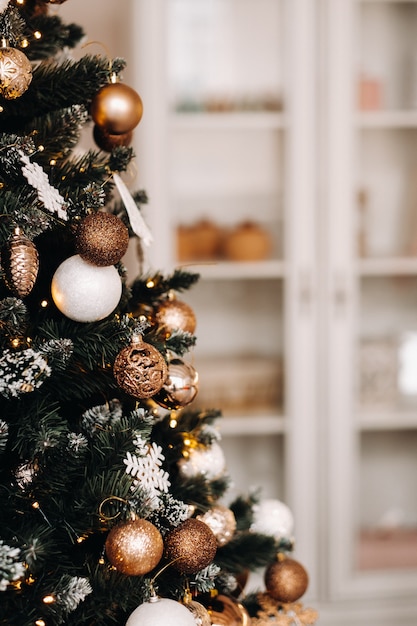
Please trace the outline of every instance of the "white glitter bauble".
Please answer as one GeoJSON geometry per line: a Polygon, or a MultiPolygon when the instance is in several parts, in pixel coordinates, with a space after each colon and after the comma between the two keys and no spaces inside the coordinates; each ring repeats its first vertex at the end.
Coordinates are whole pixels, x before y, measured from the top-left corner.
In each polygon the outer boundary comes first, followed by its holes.
{"type": "Polygon", "coordinates": [[[10,0],[0,0],[0,13],[1,13],[6,9],[8,5],[10,0]]]}
{"type": "Polygon", "coordinates": [[[216,441],[210,445],[199,448],[190,448],[188,458],[181,459],[178,463],[179,471],[180,475],[184,478],[193,478],[198,476],[202,476],[208,480],[212,480],[220,477],[225,471],[226,465],[224,453],[221,447],[216,441]]]}
{"type": "Polygon", "coordinates": [[[85,261],[78,255],[74,255],[63,262],[57,269],[53,277],[51,287],[52,297],[57,308],[68,318],[79,322],[91,322],[98,321],[108,316],[116,307],[119,303],[122,291],[122,283],[117,269],[113,266],[101,267],[93,265],[85,261]]]}
{"type": "Polygon", "coordinates": [[[291,540],[294,528],[294,519],[291,511],[286,504],[276,499],[266,499],[253,506],[254,520],[251,526],[251,531],[271,536],[277,540],[286,539],[291,540]]]}
{"type": "Polygon", "coordinates": [[[191,612],[183,605],[173,600],[162,598],[158,598],[142,604],[136,609],[135,609],[126,622],[126,626],[196,626],[196,622],[191,612]]]}

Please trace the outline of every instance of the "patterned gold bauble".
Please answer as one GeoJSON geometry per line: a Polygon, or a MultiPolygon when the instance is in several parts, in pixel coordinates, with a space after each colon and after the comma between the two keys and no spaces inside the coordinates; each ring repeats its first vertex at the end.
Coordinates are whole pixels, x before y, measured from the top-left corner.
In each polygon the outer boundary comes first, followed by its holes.
{"type": "Polygon", "coordinates": [[[123,135],[133,130],[140,121],[143,113],[143,105],[140,97],[134,89],[122,83],[116,82],[112,82],[100,89],[92,100],[90,112],[95,124],[105,130],[109,135],[123,135]]]}
{"type": "Polygon", "coordinates": [[[190,306],[184,302],[177,300],[172,294],[170,297],[159,305],[158,309],[155,315],[156,320],[165,330],[168,336],[175,330],[180,330],[194,334],[196,327],[196,318],[194,313],[190,306]]]}
{"type": "Polygon", "coordinates": [[[142,519],[137,519],[121,523],[112,528],[106,540],[105,547],[107,557],[112,565],[120,572],[126,575],[133,576],[137,576],[145,574],[149,572],[158,564],[162,557],[163,553],[163,539],[158,529],[149,521],[142,519]]]}
{"type": "Polygon", "coordinates": [[[133,136],[132,131],[124,134],[111,134],[105,131],[106,130],[97,125],[95,125],[93,130],[93,134],[94,140],[98,147],[102,150],[107,152],[111,152],[115,147],[122,146],[130,146],[133,136]]]}
{"type": "Polygon", "coordinates": [[[210,564],[213,560],[216,554],[217,546],[216,538],[210,528],[203,521],[192,518],[185,521],[177,527],[170,531],[165,538],[165,555],[168,560],[173,562],[173,567],[183,574],[192,574],[201,570],[210,564]]]}
{"type": "Polygon", "coordinates": [[[265,571],[264,579],[266,588],[271,597],[278,601],[285,603],[292,603],[299,599],[306,592],[309,582],[308,575],[304,567],[297,561],[279,554],[278,560],[270,564],[265,571]]]}
{"type": "Polygon", "coordinates": [[[196,518],[207,524],[212,531],[216,538],[217,544],[219,546],[224,546],[232,539],[236,529],[236,519],[234,513],[224,505],[217,505],[202,515],[196,518]]]}
{"type": "Polygon", "coordinates": [[[113,368],[113,373],[118,385],[128,394],[138,399],[145,399],[151,397],[160,391],[168,375],[168,368],[164,359],[160,352],[151,345],[143,341],[140,335],[134,335],[131,344],[121,350],[115,360],[113,368]]]}
{"type": "Polygon", "coordinates": [[[5,282],[11,291],[17,296],[21,298],[25,297],[31,292],[36,280],[39,268],[39,257],[35,244],[24,235],[17,228],[11,239],[6,243],[1,252],[1,262],[4,273],[5,282]]]}
{"type": "Polygon", "coordinates": [[[233,598],[221,594],[210,600],[207,609],[213,626],[250,626],[250,617],[245,607],[239,602],[233,598]]]}
{"type": "Polygon", "coordinates": [[[76,249],[78,254],[86,261],[98,266],[109,266],[118,263],[126,252],[129,244],[129,235],[127,227],[124,224],[116,215],[102,212],[98,212],[89,215],[82,220],[77,230],[76,237],[76,249]]]}
{"type": "Polygon", "coordinates": [[[7,46],[7,43],[3,40],[0,50],[0,95],[9,100],[15,99],[21,96],[28,88],[32,80],[32,67],[30,62],[24,53],[17,49],[7,46]]]}
{"type": "Polygon", "coordinates": [[[192,365],[188,364],[181,357],[174,357],[169,360],[168,369],[168,377],[160,392],[153,397],[153,400],[163,407],[172,410],[178,409],[187,406],[194,400],[197,395],[199,386],[198,374],[192,365]]]}

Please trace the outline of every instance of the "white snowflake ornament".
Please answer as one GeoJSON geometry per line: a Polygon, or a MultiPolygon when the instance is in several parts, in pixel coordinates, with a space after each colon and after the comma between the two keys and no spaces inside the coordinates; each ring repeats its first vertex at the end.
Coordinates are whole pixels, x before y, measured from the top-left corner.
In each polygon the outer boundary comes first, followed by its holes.
{"type": "Polygon", "coordinates": [[[162,448],[154,442],[150,445],[146,444],[146,446],[142,445],[142,440],[139,438],[134,441],[137,448],[138,454],[134,454],[127,452],[123,462],[126,466],[126,473],[135,478],[134,486],[139,486],[151,495],[149,496],[158,498],[161,493],[168,493],[170,485],[169,473],[162,469],[162,464],[165,458],[162,452],[162,448]]]}

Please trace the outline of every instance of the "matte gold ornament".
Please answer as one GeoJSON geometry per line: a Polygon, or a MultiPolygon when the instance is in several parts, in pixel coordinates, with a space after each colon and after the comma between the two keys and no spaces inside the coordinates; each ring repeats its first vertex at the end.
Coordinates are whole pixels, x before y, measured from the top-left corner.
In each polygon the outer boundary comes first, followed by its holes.
{"type": "Polygon", "coordinates": [[[24,53],[15,48],[8,46],[6,40],[3,38],[0,49],[0,95],[9,100],[15,99],[21,96],[28,88],[32,80],[32,67],[30,62],[24,53]]]}
{"type": "Polygon", "coordinates": [[[132,131],[122,134],[110,134],[104,129],[97,125],[95,125],[93,130],[93,134],[94,140],[98,147],[102,150],[107,152],[111,152],[115,147],[122,146],[130,146],[133,136],[132,131]]]}
{"type": "Polygon", "coordinates": [[[187,406],[194,400],[197,395],[199,386],[198,373],[191,364],[187,363],[181,358],[175,356],[169,360],[168,369],[168,376],[159,393],[154,396],[153,400],[162,407],[172,410],[178,409],[187,406]]]}
{"type": "Polygon", "coordinates": [[[235,516],[233,512],[225,506],[221,505],[216,505],[203,515],[197,516],[197,518],[207,524],[212,531],[216,538],[217,544],[219,546],[224,546],[233,538],[237,525],[235,516]]]}
{"type": "Polygon", "coordinates": [[[118,385],[128,394],[138,399],[145,399],[151,397],[160,391],[168,375],[168,367],[163,357],[159,351],[151,345],[143,341],[141,335],[134,335],[131,344],[121,350],[115,360],[113,368],[113,372],[118,385]]]}
{"type": "Polygon", "coordinates": [[[119,262],[126,252],[129,244],[129,233],[127,228],[120,218],[113,214],[101,212],[97,212],[86,216],[81,222],[77,230],[76,237],[76,248],[79,255],[86,261],[98,266],[108,266],[113,265],[119,262]]]}
{"type": "Polygon", "coordinates": [[[299,599],[306,592],[309,582],[308,575],[304,567],[297,561],[280,554],[277,561],[270,564],[266,569],[264,577],[266,589],[272,598],[283,603],[292,603],[299,599]]]}
{"type": "Polygon", "coordinates": [[[173,562],[173,567],[183,574],[191,574],[196,573],[209,565],[213,560],[216,554],[217,548],[216,538],[210,528],[203,522],[194,518],[190,518],[168,533],[165,539],[165,556],[168,560],[173,562]]]}
{"type": "Polygon", "coordinates": [[[163,554],[163,541],[160,531],[150,522],[143,519],[136,519],[119,524],[111,529],[106,541],[105,548],[107,557],[112,565],[120,572],[126,575],[133,576],[143,575],[154,569],[161,559],[163,554]]]}
{"type": "Polygon", "coordinates": [[[21,233],[20,229],[16,228],[15,232],[11,239],[6,243],[1,252],[1,261],[6,284],[15,295],[21,298],[25,297],[31,292],[36,280],[39,268],[39,257],[38,252],[34,243],[21,233]]]}
{"type": "Polygon", "coordinates": [[[196,327],[196,317],[191,307],[184,302],[177,300],[175,296],[171,294],[168,299],[160,304],[155,315],[157,322],[165,329],[168,337],[174,330],[180,330],[194,334],[196,327]]]}
{"type": "Polygon", "coordinates": [[[112,77],[112,82],[102,87],[94,97],[92,101],[90,110],[93,121],[110,135],[123,135],[133,130],[141,120],[143,112],[143,106],[141,98],[134,89],[122,83],[118,82],[116,77],[112,77]]]}
{"type": "Polygon", "coordinates": [[[219,595],[209,600],[207,608],[213,626],[250,626],[251,621],[249,614],[244,606],[235,599],[225,595],[219,594],[219,595]]]}

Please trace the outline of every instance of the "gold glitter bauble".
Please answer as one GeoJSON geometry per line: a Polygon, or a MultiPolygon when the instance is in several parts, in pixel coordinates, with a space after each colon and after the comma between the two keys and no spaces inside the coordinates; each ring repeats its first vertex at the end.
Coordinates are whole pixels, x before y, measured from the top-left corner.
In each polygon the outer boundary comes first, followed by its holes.
{"type": "Polygon", "coordinates": [[[169,360],[168,369],[168,376],[160,392],[153,397],[153,400],[162,407],[172,410],[178,409],[188,405],[196,398],[198,391],[198,374],[192,366],[179,357],[175,357],[169,360]]]}
{"type": "Polygon", "coordinates": [[[118,263],[127,250],[129,242],[129,236],[128,229],[118,217],[112,214],[102,212],[98,212],[89,215],[82,220],[77,230],[76,237],[76,251],[84,260],[98,266],[109,266],[118,263]]]}
{"type": "Polygon", "coordinates": [[[189,305],[173,297],[170,297],[159,305],[158,309],[155,315],[157,321],[166,331],[169,336],[174,330],[181,330],[193,334],[196,328],[196,318],[193,311],[189,305]]]}
{"type": "Polygon", "coordinates": [[[1,262],[4,273],[5,282],[11,291],[17,296],[21,298],[25,297],[31,292],[36,280],[39,268],[39,259],[38,252],[34,243],[16,229],[16,232],[3,248],[1,252],[1,262]]]}
{"type": "Polygon", "coordinates": [[[284,557],[279,559],[268,566],[265,572],[264,578],[266,588],[271,597],[278,601],[285,603],[291,603],[296,601],[306,592],[309,582],[308,575],[304,567],[297,561],[293,559],[284,557]]]}
{"type": "Polygon", "coordinates": [[[110,134],[104,129],[97,125],[95,125],[93,130],[93,134],[94,140],[98,147],[102,150],[107,152],[111,152],[115,147],[122,146],[129,146],[132,140],[133,136],[132,131],[122,134],[110,134]]]}
{"type": "Polygon", "coordinates": [[[169,532],[165,539],[165,555],[168,560],[173,561],[173,567],[183,574],[192,574],[201,570],[210,564],[213,560],[216,554],[217,546],[216,538],[210,528],[203,521],[192,518],[185,521],[180,525],[169,532]]]}
{"type": "Polygon", "coordinates": [[[30,62],[24,53],[19,50],[6,45],[0,48],[0,95],[9,100],[15,99],[21,96],[28,88],[32,80],[32,67],[30,62]]]}
{"type": "Polygon", "coordinates": [[[236,529],[236,519],[233,512],[223,505],[217,505],[197,518],[207,524],[215,536],[218,546],[225,546],[232,538],[236,529]]]}
{"type": "Polygon", "coordinates": [[[138,399],[144,399],[149,398],[156,394],[162,387],[168,375],[168,368],[164,359],[160,352],[151,345],[143,341],[140,336],[133,336],[131,345],[122,349],[114,361],[113,372],[118,385],[128,394],[138,399]]]}
{"type": "Polygon", "coordinates": [[[196,601],[191,600],[184,603],[184,605],[192,614],[194,618],[195,622],[197,626],[212,626],[212,622],[209,614],[206,608],[200,603],[196,601]]]}
{"type": "Polygon", "coordinates": [[[107,538],[105,546],[106,554],[111,564],[120,572],[126,575],[133,576],[137,576],[145,574],[149,572],[158,564],[162,557],[163,553],[163,540],[159,531],[153,524],[146,520],[142,519],[137,519],[121,523],[112,528],[107,538]]]}
{"type": "Polygon", "coordinates": [[[143,113],[143,105],[140,97],[134,89],[122,83],[114,82],[107,85],[101,88],[92,100],[90,112],[94,122],[108,133],[112,135],[122,135],[127,133],[134,129],[140,121],[143,113]]]}
{"type": "Polygon", "coordinates": [[[250,618],[249,614],[243,605],[233,598],[220,594],[214,598],[210,599],[207,608],[213,626],[250,626],[250,618]]]}

